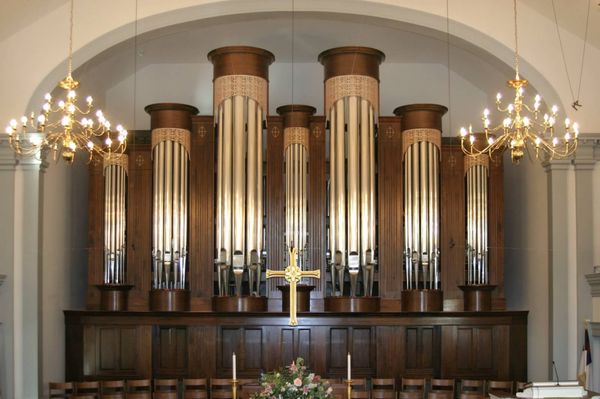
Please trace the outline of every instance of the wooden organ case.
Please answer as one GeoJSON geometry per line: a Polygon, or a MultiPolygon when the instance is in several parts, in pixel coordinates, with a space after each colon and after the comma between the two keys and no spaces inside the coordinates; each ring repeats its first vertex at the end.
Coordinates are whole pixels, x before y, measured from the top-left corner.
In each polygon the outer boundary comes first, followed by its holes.
{"type": "MultiPolygon", "coordinates": [[[[197,116],[194,106],[168,103],[148,105],[152,132],[136,131],[129,145],[126,184],[126,226],[125,275],[117,284],[104,278],[111,264],[105,255],[105,219],[112,210],[104,162],[94,159],[90,164],[88,289],[86,310],[66,310],[66,380],[166,377],[223,377],[231,375],[231,353],[238,354],[238,377],[257,377],[261,371],[275,369],[302,355],[309,367],[323,376],[342,377],[346,369],[346,353],[353,353],[353,377],[395,377],[408,376],[526,380],[527,311],[505,311],[503,260],[503,159],[490,159],[482,175],[487,198],[488,244],[484,300],[475,307],[473,294],[465,306],[460,286],[469,282],[465,257],[468,225],[465,201],[476,197],[466,192],[468,180],[461,146],[452,139],[440,138],[443,105],[413,104],[397,108],[395,117],[378,115],[378,67],[384,55],[376,50],[356,46],[325,51],[325,78],[342,78],[340,109],[349,113],[333,122],[331,115],[314,115],[313,107],[288,105],[279,109],[280,115],[268,115],[268,65],[274,60],[268,51],[247,47],[226,47],[211,52],[215,66],[215,77],[236,76],[220,84],[214,116],[197,116]],[[373,273],[369,288],[362,289],[364,275],[339,274],[331,247],[331,171],[345,173],[330,166],[329,141],[331,128],[341,129],[338,139],[357,127],[357,141],[370,149],[375,169],[365,169],[354,182],[358,188],[366,177],[374,195],[374,247],[363,259],[373,273]],[[407,186],[404,153],[409,135],[412,143],[429,142],[421,147],[437,155],[436,177],[427,184],[438,189],[439,213],[431,213],[439,223],[430,242],[438,245],[437,275],[429,264],[408,260],[405,245],[405,206],[407,186]],[[305,237],[303,267],[320,270],[322,279],[311,281],[298,315],[299,326],[289,327],[287,313],[282,311],[282,281],[265,280],[265,269],[281,270],[286,266],[291,224],[285,216],[294,201],[304,210],[294,237],[305,237]],[[244,226],[257,233],[238,248],[240,275],[219,252],[216,231],[223,228],[223,189],[228,183],[240,184],[246,196],[262,190],[261,203],[234,218],[246,216],[244,226]],[[304,174],[297,184],[305,189],[300,200],[286,197],[293,168],[286,168],[285,161],[291,157],[290,143],[300,143],[298,169],[304,174]],[[176,171],[167,169],[174,180],[159,181],[157,173],[171,159],[159,155],[160,143],[178,153],[176,171]],[[232,126],[231,134],[248,140],[246,146],[218,141],[227,122],[232,126]],[[160,268],[157,264],[157,230],[165,229],[160,268]],[[362,68],[364,75],[355,80],[347,70],[349,60],[362,68]],[[375,137],[370,148],[361,135],[371,128],[375,137]],[[181,218],[174,224],[155,221],[170,214],[181,218]],[[165,207],[170,198],[173,207],[160,214],[157,197],[165,207]],[[288,127],[303,129],[293,138],[286,137],[288,127]],[[232,157],[241,156],[238,162],[222,156],[232,144],[232,157]],[[254,145],[262,154],[244,152],[254,145]],[[217,180],[231,172],[231,180],[217,180]],[[406,280],[417,275],[414,286],[406,280]],[[259,215],[249,223],[248,214],[259,215]],[[221,270],[233,271],[227,278],[221,270]],[[332,287],[332,272],[338,288],[332,287]],[[166,191],[174,187],[174,197],[166,191]]],[[[361,160],[360,149],[352,155],[341,149],[335,156],[361,160]]],[[[348,209],[361,209],[363,202],[348,205],[348,209]]]]}

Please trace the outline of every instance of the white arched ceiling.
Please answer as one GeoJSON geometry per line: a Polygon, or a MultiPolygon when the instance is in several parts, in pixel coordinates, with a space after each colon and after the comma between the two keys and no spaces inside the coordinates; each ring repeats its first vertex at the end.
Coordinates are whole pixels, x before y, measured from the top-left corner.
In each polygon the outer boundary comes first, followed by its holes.
{"type": "MultiPolygon", "coordinates": [[[[295,5],[297,13],[308,13],[298,19],[320,19],[322,25],[306,25],[303,31],[299,20],[296,40],[298,72],[312,76],[318,65],[314,61],[302,63],[303,39],[307,44],[305,55],[316,56],[316,43],[320,44],[318,50],[341,44],[364,44],[380,48],[390,56],[382,70],[382,94],[396,84],[400,91],[406,82],[413,84],[422,80],[422,84],[439,88],[438,96],[431,101],[443,98],[441,80],[444,57],[439,54],[446,30],[446,1],[388,0],[296,0],[295,5]],[[415,61],[408,58],[394,61],[395,48],[412,50],[406,43],[386,46],[383,38],[344,29],[349,26],[373,27],[408,32],[437,40],[438,45],[430,43],[428,49],[437,54],[434,61],[417,64],[430,66],[421,76],[406,76],[406,81],[384,81],[386,77],[411,71],[401,70],[415,61]],[[320,35],[329,25],[341,27],[326,37],[320,35]]],[[[470,0],[466,1],[450,1],[450,29],[454,48],[452,60],[457,86],[470,84],[490,97],[502,86],[512,61],[512,1],[470,0]],[[474,71],[459,67],[470,62],[475,64],[474,71]],[[486,69],[483,64],[502,75],[501,79],[486,69]]],[[[38,16],[36,21],[0,41],[0,51],[14,62],[0,63],[1,76],[11,76],[4,88],[6,95],[0,97],[0,119],[5,120],[24,111],[28,104],[38,106],[38,99],[64,75],[65,38],[67,33],[67,4],[38,16]]],[[[138,32],[151,40],[153,32],[161,35],[173,28],[177,36],[177,27],[200,25],[243,23],[245,19],[260,21],[264,24],[280,22],[279,30],[273,29],[263,36],[242,36],[232,30],[231,34],[204,38],[202,42],[213,47],[230,44],[252,44],[271,49],[269,43],[276,47],[291,43],[291,36],[283,14],[265,14],[272,12],[290,12],[291,2],[278,0],[182,0],[175,2],[152,0],[138,0],[138,32]],[[269,15],[277,16],[272,20],[264,17],[269,15]]],[[[554,23],[544,8],[549,2],[526,0],[520,9],[521,51],[524,60],[522,72],[545,97],[568,106],[572,100],[560,54],[554,23]]],[[[80,65],[108,49],[114,50],[133,35],[134,1],[111,0],[100,2],[77,0],[75,15],[75,65],[80,65]]],[[[581,101],[585,107],[573,117],[581,122],[584,131],[600,131],[600,120],[595,109],[600,101],[600,80],[591,73],[600,60],[597,46],[592,42],[588,48],[581,101]]],[[[572,78],[576,82],[580,58],[574,55],[583,44],[578,30],[564,28],[562,32],[572,78]]],[[[139,75],[157,73],[158,63],[146,66],[141,61],[139,75]]],[[[482,102],[475,101],[478,106],[467,119],[477,123],[482,102]]],[[[282,62],[272,68],[273,77],[284,74],[285,68],[282,62]]],[[[593,9],[590,24],[593,28],[600,15],[593,9]]],[[[274,51],[279,60],[286,61],[286,53],[274,51]]],[[[188,58],[178,65],[194,65],[188,58]]],[[[390,101],[404,98],[390,94],[390,101]]],[[[453,120],[462,123],[460,112],[453,120]]],[[[414,95],[407,102],[420,101],[414,95]]],[[[575,20],[571,12],[569,20],[575,20]]]]}

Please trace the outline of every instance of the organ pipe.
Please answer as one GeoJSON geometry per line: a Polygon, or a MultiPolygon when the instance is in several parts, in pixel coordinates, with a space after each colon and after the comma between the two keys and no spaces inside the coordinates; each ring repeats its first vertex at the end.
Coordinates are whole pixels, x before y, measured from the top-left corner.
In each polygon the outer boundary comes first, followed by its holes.
{"type": "Polygon", "coordinates": [[[125,154],[111,154],[104,155],[103,161],[105,217],[104,215],[104,267],[103,280],[104,284],[124,284],[126,279],[126,194],[128,167],[128,156],[125,154]]]}
{"type": "Polygon", "coordinates": [[[309,153],[309,133],[310,117],[317,111],[314,107],[303,105],[286,105],[277,108],[277,112],[283,117],[285,180],[285,242],[288,249],[294,247],[298,249],[298,266],[305,271],[308,266],[307,252],[308,232],[307,224],[308,218],[308,193],[307,189],[309,153]]]}
{"type": "Polygon", "coordinates": [[[379,66],[385,57],[383,53],[375,49],[360,47],[342,47],[325,51],[319,55],[319,61],[325,66],[325,111],[329,126],[330,137],[329,154],[330,168],[329,187],[329,261],[331,266],[332,294],[336,296],[344,295],[344,276],[349,275],[350,285],[350,296],[356,296],[359,292],[358,284],[360,271],[362,270],[362,293],[366,296],[372,296],[374,275],[376,263],[375,166],[375,134],[379,103],[379,66]]]}
{"type": "Polygon", "coordinates": [[[404,216],[404,269],[405,289],[410,290],[440,290],[440,201],[439,168],[441,157],[441,117],[447,111],[446,107],[430,104],[416,104],[397,108],[393,113],[403,117],[403,164],[404,216]]]}
{"type": "Polygon", "coordinates": [[[268,67],[275,59],[270,52],[257,48],[241,46],[218,48],[210,52],[207,56],[214,66],[213,100],[217,139],[217,177],[215,261],[218,275],[218,296],[229,296],[230,272],[234,276],[235,294],[241,297],[244,272],[248,270],[249,291],[251,295],[259,296],[263,250],[263,128],[268,110],[268,67]]]}
{"type": "Polygon", "coordinates": [[[153,226],[152,249],[152,289],[183,290],[188,289],[187,275],[188,259],[189,177],[191,115],[198,113],[196,108],[187,105],[166,103],[149,105],[145,109],[151,116],[151,130],[153,173],[153,206],[152,210],[153,226]]]}
{"type": "Polygon", "coordinates": [[[489,283],[488,246],[488,190],[489,168],[489,157],[484,154],[473,157],[465,157],[464,160],[466,195],[466,224],[467,232],[466,255],[466,285],[485,285],[489,283]]]}

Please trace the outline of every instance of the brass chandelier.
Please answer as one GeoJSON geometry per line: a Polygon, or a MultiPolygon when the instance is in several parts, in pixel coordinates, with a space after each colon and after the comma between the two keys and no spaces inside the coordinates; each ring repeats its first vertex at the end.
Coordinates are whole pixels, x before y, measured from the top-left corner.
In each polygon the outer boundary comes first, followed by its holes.
{"type": "Polygon", "coordinates": [[[483,134],[474,134],[471,125],[468,130],[464,127],[460,128],[461,148],[466,155],[475,156],[488,153],[491,157],[494,152],[510,149],[512,162],[518,164],[526,152],[534,151],[536,159],[540,159],[540,153],[546,154],[545,160],[566,158],[574,154],[578,143],[579,125],[568,118],[564,118],[564,129],[556,127],[558,116],[558,108],[555,104],[548,112],[541,112],[541,98],[539,94],[535,96],[531,106],[523,100],[528,81],[520,77],[519,70],[518,37],[517,30],[517,0],[513,0],[514,9],[515,69],[515,79],[507,81],[508,86],[514,89],[514,98],[513,102],[504,107],[502,103],[502,96],[499,92],[496,97],[496,108],[504,116],[502,122],[496,126],[491,126],[490,112],[486,107],[481,118],[483,125],[483,134]],[[481,143],[481,138],[486,141],[481,143]]]}
{"type": "Polygon", "coordinates": [[[65,91],[65,98],[55,102],[50,93],[46,93],[42,111],[36,116],[33,111],[29,116],[22,116],[20,120],[12,119],[6,129],[10,144],[15,153],[22,156],[40,156],[47,151],[52,151],[55,161],[59,153],[66,162],[72,163],[76,152],[82,150],[86,151],[90,160],[96,154],[104,158],[122,154],[126,148],[127,130],[120,125],[111,131],[111,124],[100,109],[94,111],[92,97],[88,95],[83,106],[78,105],[78,95],[75,90],[80,84],[72,76],[73,10],[73,0],[70,1],[70,25],[68,55],[68,69],[67,76],[59,82],[58,86],[65,91]]]}

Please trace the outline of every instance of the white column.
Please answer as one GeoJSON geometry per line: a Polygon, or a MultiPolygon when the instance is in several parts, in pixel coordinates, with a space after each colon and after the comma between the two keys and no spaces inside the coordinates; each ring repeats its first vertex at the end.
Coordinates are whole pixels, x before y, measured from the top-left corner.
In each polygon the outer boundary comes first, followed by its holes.
{"type": "Polygon", "coordinates": [[[0,146],[0,186],[4,194],[1,215],[0,248],[3,260],[0,273],[8,275],[6,286],[0,290],[0,300],[4,305],[0,314],[6,344],[2,374],[0,380],[5,386],[1,386],[3,397],[28,398],[38,398],[40,370],[38,343],[40,334],[39,310],[40,286],[39,274],[40,258],[39,252],[41,240],[40,231],[40,200],[42,180],[41,175],[41,162],[33,158],[16,160],[4,141],[0,146]]]}
{"type": "Polygon", "coordinates": [[[575,378],[574,370],[570,367],[575,352],[569,349],[573,346],[575,337],[570,336],[568,326],[573,320],[569,313],[573,291],[574,279],[569,267],[569,208],[570,204],[569,175],[571,167],[571,162],[567,160],[556,160],[546,165],[548,184],[548,215],[549,245],[550,254],[549,258],[550,288],[549,296],[550,304],[550,352],[548,368],[550,377],[552,374],[552,360],[556,363],[557,371],[561,379],[571,379],[575,378]]]}

